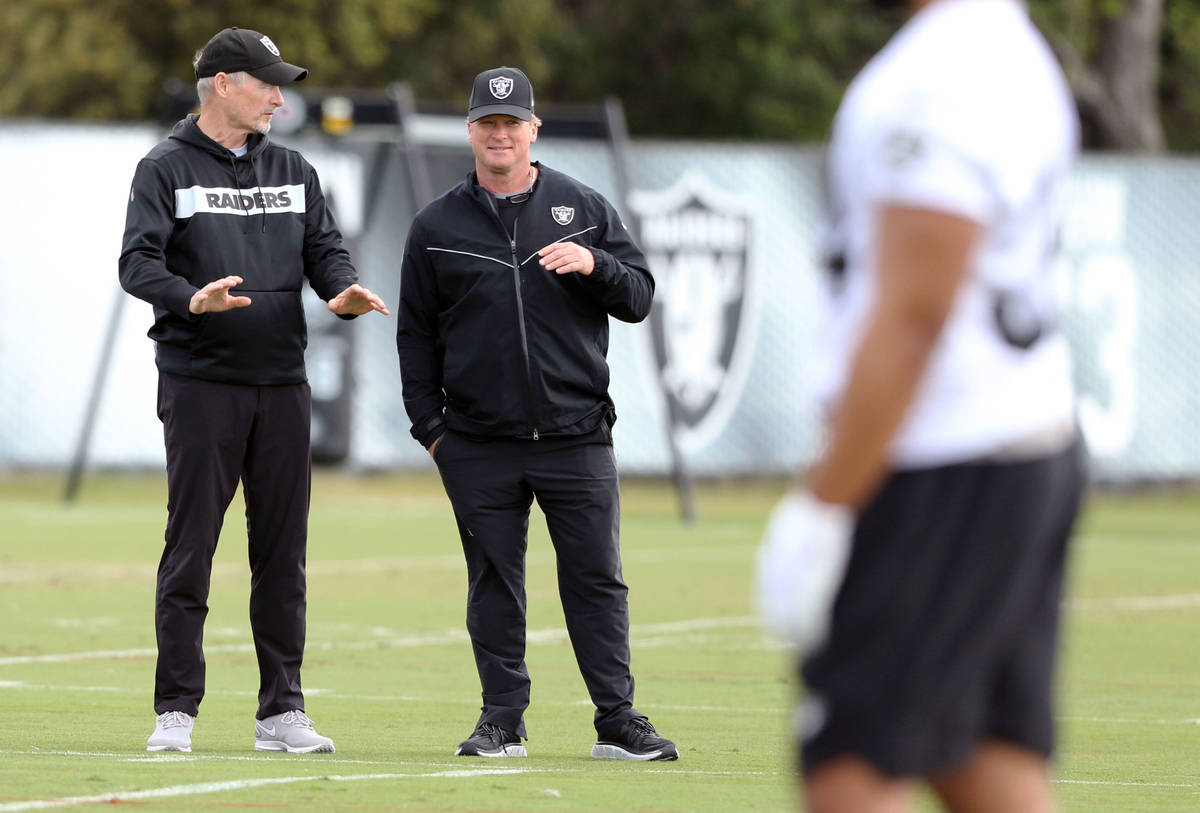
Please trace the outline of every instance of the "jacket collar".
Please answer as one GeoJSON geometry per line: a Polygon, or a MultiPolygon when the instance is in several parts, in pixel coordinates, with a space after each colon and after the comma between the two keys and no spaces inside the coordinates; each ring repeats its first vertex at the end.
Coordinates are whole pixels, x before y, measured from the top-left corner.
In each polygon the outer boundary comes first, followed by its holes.
{"type": "MultiPolygon", "coordinates": [[[[198,114],[189,114],[174,126],[170,138],[191,145],[223,159],[228,158],[231,153],[229,149],[212,140],[197,125],[198,114]]],[[[248,136],[247,144],[248,148],[247,156],[257,157],[268,147],[269,139],[266,134],[253,133],[248,136]]]]}
{"type": "MultiPolygon", "coordinates": [[[[492,193],[479,185],[476,171],[472,169],[460,184],[458,188],[463,194],[482,202],[486,202],[493,197],[492,193]]],[[[555,173],[537,160],[530,163],[538,169],[537,178],[530,193],[531,197],[536,194],[550,174],[555,173]]]]}

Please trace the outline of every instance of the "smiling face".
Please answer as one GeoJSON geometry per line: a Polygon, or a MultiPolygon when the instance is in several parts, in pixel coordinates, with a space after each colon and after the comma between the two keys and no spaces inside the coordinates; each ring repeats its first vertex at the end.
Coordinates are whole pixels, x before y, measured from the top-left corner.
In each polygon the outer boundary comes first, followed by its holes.
{"type": "Polygon", "coordinates": [[[537,138],[537,127],[533,122],[525,121],[509,115],[496,114],[487,116],[468,124],[468,138],[475,156],[477,173],[481,175],[487,174],[492,176],[525,178],[530,164],[530,146],[537,138]]]}

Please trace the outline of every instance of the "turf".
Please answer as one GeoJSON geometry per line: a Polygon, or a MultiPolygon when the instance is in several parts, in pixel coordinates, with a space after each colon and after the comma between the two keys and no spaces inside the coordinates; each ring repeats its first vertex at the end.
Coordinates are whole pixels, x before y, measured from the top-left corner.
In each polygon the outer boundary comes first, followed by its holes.
{"type": "MultiPolygon", "coordinates": [[[[315,478],[309,551],[309,639],[304,678],[310,716],[337,742],[337,754],[302,757],[252,752],[257,675],[247,620],[248,577],[240,496],[234,499],[217,555],[206,632],[208,688],[190,754],[146,754],[143,743],[152,726],[154,572],[160,555],[166,496],[161,476],[104,475],[87,479],[77,504],[63,506],[61,479],[10,475],[0,479],[0,813],[122,800],[147,810],[234,808],[439,811],[776,811],[794,806],[794,772],[786,721],[795,692],[786,655],[763,640],[751,620],[748,593],[752,556],[767,512],[783,485],[777,482],[707,484],[696,495],[701,519],[690,528],[679,523],[673,491],[663,482],[624,483],[623,568],[630,587],[637,706],[681,746],[679,762],[638,764],[591,760],[591,710],[565,634],[556,591],[552,549],[535,510],[528,557],[529,651],[534,700],[527,716],[529,760],[464,760],[449,756],[478,716],[478,685],[464,628],[465,573],[448,504],[435,478],[421,475],[358,477],[324,472],[315,478]]],[[[1200,499],[1195,495],[1093,497],[1076,544],[1061,687],[1062,743],[1057,790],[1067,811],[1191,811],[1200,809],[1200,670],[1194,646],[1200,635],[1200,499]]]]}

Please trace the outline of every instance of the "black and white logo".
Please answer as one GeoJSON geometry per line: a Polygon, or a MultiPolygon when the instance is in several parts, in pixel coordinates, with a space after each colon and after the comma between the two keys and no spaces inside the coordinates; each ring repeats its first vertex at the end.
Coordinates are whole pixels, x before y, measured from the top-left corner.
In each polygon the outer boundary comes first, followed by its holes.
{"type": "Polygon", "coordinates": [[[920,133],[906,130],[897,130],[889,133],[884,142],[885,160],[888,167],[895,170],[904,169],[923,157],[926,151],[924,136],[920,133]]]}
{"type": "Polygon", "coordinates": [[[661,386],[676,405],[676,435],[684,450],[702,449],[724,430],[743,391],[752,350],[756,312],[749,251],[753,229],[753,210],[747,199],[716,188],[700,171],[690,170],[668,189],[654,192],[636,191],[631,196],[631,206],[641,222],[640,239],[657,285],[648,333],[661,386]]]}
{"type": "Polygon", "coordinates": [[[265,35],[261,37],[260,41],[274,56],[278,57],[280,56],[280,52],[274,43],[268,36],[265,35]]]}
{"type": "Polygon", "coordinates": [[[493,78],[489,81],[489,87],[493,96],[498,99],[505,99],[511,94],[514,85],[513,78],[501,76],[493,78]]]}
{"type": "Polygon", "coordinates": [[[560,225],[566,226],[572,222],[575,211],[573,207],[563,206],[555,206],[551,208],[551,213],[555,221],[560,225]]]}

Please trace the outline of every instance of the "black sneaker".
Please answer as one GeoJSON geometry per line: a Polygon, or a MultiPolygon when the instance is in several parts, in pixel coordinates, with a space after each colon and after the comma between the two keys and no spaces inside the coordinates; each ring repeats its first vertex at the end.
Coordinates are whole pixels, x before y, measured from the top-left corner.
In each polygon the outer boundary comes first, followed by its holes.
{"type": "Polygon", "coordinates": [[[462,742],[455,751],[455,756],[506,757],[527,757],[527,751],[518,735],[489,722],[480,722],[470,737],[462,742]]]}
{"type": "Polygon", "coordinates": [[[648,719],[644,717],[634,717],[626,722],[615,736],[602,738],[592,747],[591,754],[593,758],[644,761],[667,760],[677,760],[679,755],[674,742],[660,736],[648,719]]]}

